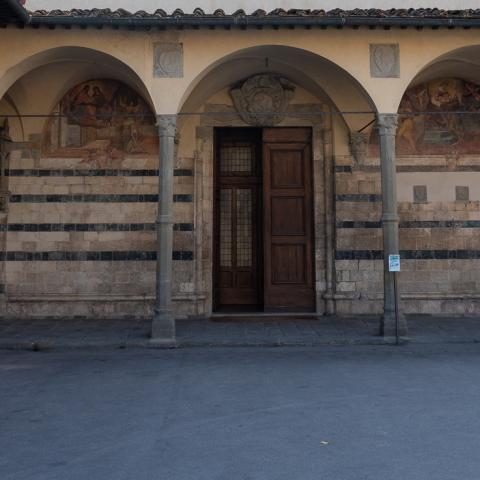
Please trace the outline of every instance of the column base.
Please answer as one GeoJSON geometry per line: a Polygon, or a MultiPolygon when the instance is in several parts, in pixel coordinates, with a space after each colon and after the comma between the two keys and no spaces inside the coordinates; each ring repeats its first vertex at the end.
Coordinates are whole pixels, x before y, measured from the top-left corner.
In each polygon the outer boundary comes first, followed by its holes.
{"type": "Polygon", "coordinates": [[[149,346],[152,348],[165,349],[172,349],[177,347],[177,343],[176,343],[175,339],[171,340],[162,339],[150,338],[149,342],[149,346]]]}
{"type": "Polygon", "coordinates": [[[174,348],[176,344],[175,318],[171,312],[155,312],[152,322],[150,341],[150,345],[165,348],[174,348]]]}
{"type": "Polygon", "coordinates": [[[321,298],[325,301],[325,311],[324,315],[331,316],[335,315],[336,311],[336,307],[333,292],[329,290],[323,294],[321,298]]]}
{"type": "MultiPolygon", "coordinates": [[[[390,314],[384,314],[381,319],[380,331],[380,335],[384,337],[384,339],[390,341],[391,339],[396,340],[397,332],[395,313],[390,314]]],[[[399,314],[398,323],[398,335],[403,341],[407,340],[408,330],[407,322],[405,317],[403,314],[399,314]]]]}

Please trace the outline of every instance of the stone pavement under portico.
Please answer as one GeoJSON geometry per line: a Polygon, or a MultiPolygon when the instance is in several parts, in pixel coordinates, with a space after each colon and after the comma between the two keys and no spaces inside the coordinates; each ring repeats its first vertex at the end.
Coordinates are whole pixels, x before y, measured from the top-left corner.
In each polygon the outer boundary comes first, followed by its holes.
{"type": "MultiPolygon", "coordinates": [[[[388,343],[378,333],[379,319],[374,317],[359,317],[352,318],[323,317],[313,318],[276,317],[209,320],[205,319],[177,320],[177,348],[217,346],[260,346],[264,347],[287,346],[358,345],[384,345],[388,343]]],[[[0,349],[29,349],[33,350],[54,349],[151,347],[149,336],[152,320],[124,319],[118,320],[57,319],[19,320],[0,319],[0,349]]],[[[409,333],[407,341],[419,344],[480,343],[480,317],[408,317],[409,333]]]]}

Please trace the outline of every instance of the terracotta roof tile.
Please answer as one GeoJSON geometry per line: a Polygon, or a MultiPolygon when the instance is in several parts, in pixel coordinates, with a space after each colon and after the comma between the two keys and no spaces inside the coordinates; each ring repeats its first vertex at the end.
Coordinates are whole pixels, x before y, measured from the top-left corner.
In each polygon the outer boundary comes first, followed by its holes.
{"type": "Polygon", "coordinates": [[[89,18],[93,17],[100,18],[154,18],[177,17],[239,17],[273,17],[277,16],[310,17],[341,17],[345,18],[354,17],[391,18],[480,18],[480,9],[450,10],[442,10],[437,8],[395,9],[384,10],[380,9],[357,9],[351,10],[333,9],[328,11],[322,10],[315,10],[295,9],[285,10],[280,8],[267,12],[259,8],[249,15],[242,8],[230,14],[219,8],[212,13],[207,13],[199,8],[195,8],[192,13],[186,13],[180,9],[174,10],[170,15],[160,8],[152,13],[142,11],[132,12],[122,9],[113,10],[107,9],[74,9],[65,11],[59,10],[38,10],[31,13],[32,17],[80,17],[89,18]]]}

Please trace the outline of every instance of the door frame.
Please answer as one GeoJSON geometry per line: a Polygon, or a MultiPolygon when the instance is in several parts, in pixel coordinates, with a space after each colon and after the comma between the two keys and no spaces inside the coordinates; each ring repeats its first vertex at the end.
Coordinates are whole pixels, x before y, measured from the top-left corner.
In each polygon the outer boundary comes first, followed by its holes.
{"type": "MultiPolygon", "coordinates": [[[[318,315],[334,312],[335,297],[333,292],[334,266],[333,244],[334,238],[334,163],[331,115],[302,116],[301,111],[327,111],[330,107],[321,103],[298,105],[298,114],[282,122],[281,127],[312,127],[313,199],[315,288],[316,311],[318,315]]],[[[232,106],[227,118],[224,113],[202,116],[196,128],[196,146],[194,160],[194,260],[193,264],[194,280],[192,300],[195,305],[196,314],[203,317],[211,317],[213,308],[213,232],[214,184],[214,131],[216,127],[247,127],[232,106]]],[[[206,111],[217,112],[221,110],[217,104],[205,104],[206,111]]]]}
{"type": "MultiPolygon", "coordinates": [[[[263,201],[265,184],[268,180],[264,178],[265,146],[272,142],[264,138],[266,128],[258,127],[215,127],[213,133],[213,217],[212,240],[213,265],[212,272],[212,311],[218,312],[228,310],[226,305],[223,309],[219,299],[219,283],[221,273],[219,239],[220,228],[219,213],[220,169],[220,157],[219,150],[221,146],[222,137],[228,141],[231,133],[232,142],[237,138],[240,143],[242,138],[256,142],[256,153],[260,161],[258,168],[259,181],[257,196],[255,220],[256,234],[254,238],[256,253],[256,269],[258,292],[258,300],[256,312],[264,312],[264,288],[267,272],[265,268],[268,262],[265,257],[267,246],[265,242],[266,238],[265,228],[270,225],[269,220],[264,218],[265,214],[265,208],[263,201]]],[[[302,144],[308,152],[308,169],[303,173],[309,177],[307,191],[309,206],[309,211],[310,255],[313,261],[307,273],[309,280],[312,286],[312,295],[315,295],[316,286],[315,251],[315,213],[314,196],[313,127],[288,127],[281,126],[277,127],[267,127],[270,132],[276,129],[280,132],[283,130],[293,135],[285,137],[281,135],[276,137],[274,144],[297,145],[301,136],[302,144]],[[310,131],[305,137],[305,130],[310,131]],[[308,141],[304,141],[308,136],[308,141]]],[[[232,306],[235,312],[250,311],[237,306],[236,308],[232,306]]],[[[293,308],[291,311],[305,312],[304,306],[297,309],[293,308]]],[[[228,184],[233,185],[237,182],[233,178],[228,184]]],[[[317,312],[317,300],[313,311],[317,312]]]]}

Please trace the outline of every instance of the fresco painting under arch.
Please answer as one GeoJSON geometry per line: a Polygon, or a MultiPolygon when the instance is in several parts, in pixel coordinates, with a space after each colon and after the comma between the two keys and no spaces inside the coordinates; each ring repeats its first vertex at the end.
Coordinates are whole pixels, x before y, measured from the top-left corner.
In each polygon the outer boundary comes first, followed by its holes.
{"type": "MultiPolygon", "coordinates": [[[[456,78],[442,78],[423,83],[408,89],[405,93],[400,104],[396,143],[396,149],[397,155],[455,155],[480,154],[480,85],[464,80],[456,78]]],[[[378,135],[373,131],[370,143],[370,154],[378,156],[378,135]]]]}
{"type": "Polygon", "coordinates": [[[42,152],[44,156],[59,157],[80,158],[82,163],[99,168],[114,167],[127,156],[158,154],[158,138],[155,123],[155,118],[145,100],[132,89],[117,80],[102,80],[85,81],[69,90],[53,111],[54,116],[47,123],[43,138],[42,152]]]}

